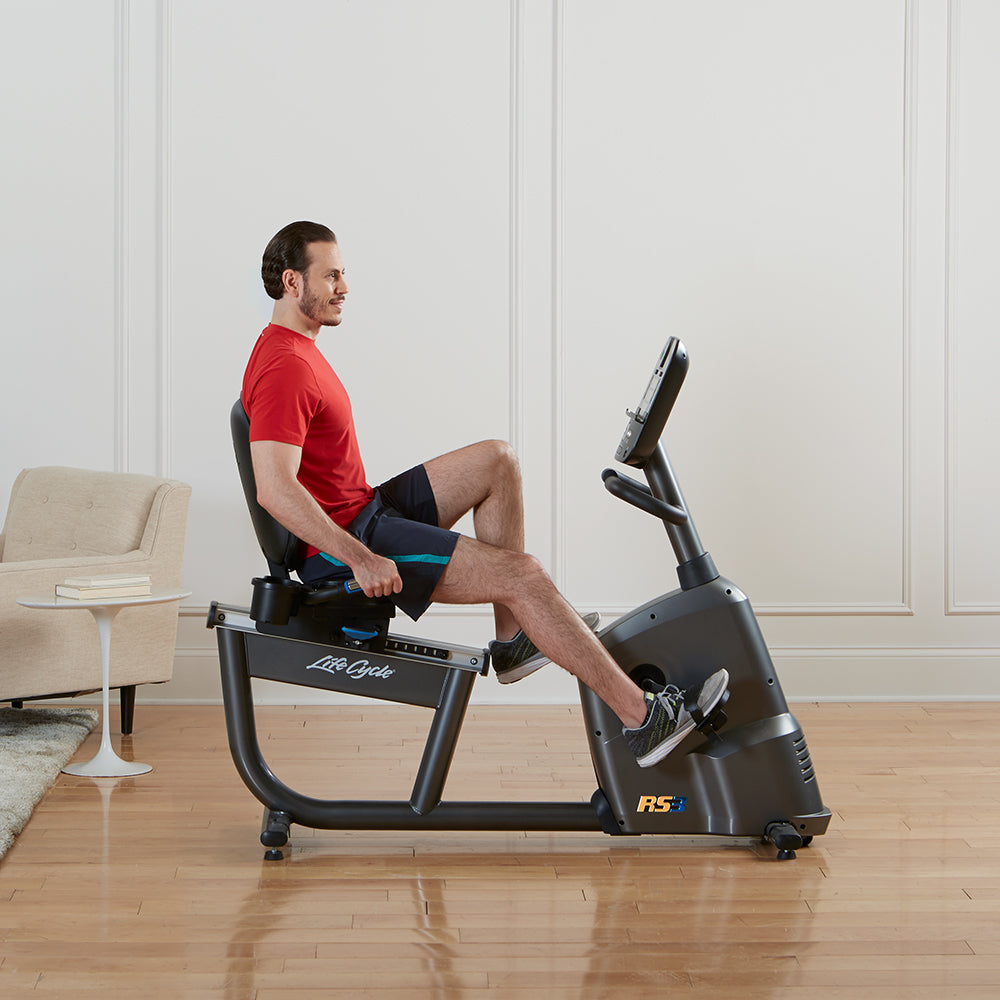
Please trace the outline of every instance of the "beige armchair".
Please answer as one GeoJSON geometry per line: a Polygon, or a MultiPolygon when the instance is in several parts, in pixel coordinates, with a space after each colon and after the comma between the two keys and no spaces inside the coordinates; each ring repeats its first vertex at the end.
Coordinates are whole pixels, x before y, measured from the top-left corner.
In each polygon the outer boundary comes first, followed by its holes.
{"type": "MultiPolygon", "coordinates": [[[[182,482],[134,474],[98,472],[59,467],[44,467],[23,470],[15,481],[0,542],[0,702],[75,695],[102,689],[101,662],[96,626],[90,614],[55,613],[21,607],[16,602],[18,597],[54,594],[54,587],[68,577],[121,573],[149,575],[155,589],[179,589],[190,487],[182,482]]],[[[111,643],[110,686],[121,690],[122,733],[132,732],[136,684],[168,682],[172,675],[177,623],[177,604],[122,609],[115,621],[111,643]]]]}

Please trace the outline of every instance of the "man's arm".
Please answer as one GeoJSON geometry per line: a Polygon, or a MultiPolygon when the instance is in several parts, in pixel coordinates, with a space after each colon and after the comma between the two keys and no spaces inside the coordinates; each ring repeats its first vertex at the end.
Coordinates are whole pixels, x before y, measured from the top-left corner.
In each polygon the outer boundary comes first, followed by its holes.
{"type": "Polygon", "coordinates": [[[297,479],[302,450],[299,446],[273,441],[255,441],[250,444],[252,461],[257,487],[257,500],[276,520],[300,539],[349,566],[367,597],[387,596],[402,591],[402,582],[394,563],[374,553],[352,535],[334,523],[297,479]]]}

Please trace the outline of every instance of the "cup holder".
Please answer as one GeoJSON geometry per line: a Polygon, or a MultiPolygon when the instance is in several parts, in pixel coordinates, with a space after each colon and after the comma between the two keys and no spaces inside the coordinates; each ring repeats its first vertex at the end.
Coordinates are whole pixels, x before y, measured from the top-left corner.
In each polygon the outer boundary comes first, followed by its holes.
{"type": "Polygon", "coordinates": [[[281,626],[286,625],[291,617],[297,613],[302,586],[294,581],[270,576],[252,579],[253,591],[250,612],[251,619],[266,624],[281,626]]]}

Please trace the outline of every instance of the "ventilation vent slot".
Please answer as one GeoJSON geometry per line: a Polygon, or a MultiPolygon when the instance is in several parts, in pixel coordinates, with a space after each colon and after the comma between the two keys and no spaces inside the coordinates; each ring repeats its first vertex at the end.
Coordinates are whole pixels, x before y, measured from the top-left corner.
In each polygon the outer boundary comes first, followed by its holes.
{"type": "Polygon", "coordinates": [[[809,782],[815,779],[815,774],[805,737],[801,735],[793,741],[793,747],[795,751],[804,782],[809,782]]]}

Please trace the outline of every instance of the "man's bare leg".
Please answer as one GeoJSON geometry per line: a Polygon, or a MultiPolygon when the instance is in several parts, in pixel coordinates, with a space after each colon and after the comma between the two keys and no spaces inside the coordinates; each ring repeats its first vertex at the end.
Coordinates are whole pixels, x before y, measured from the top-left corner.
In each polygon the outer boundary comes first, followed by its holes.
{"type": "Polygon", "coordinates": [[[642,690],[627,677],[597,638],[558,591],[537,559],[530,555],[486,544],[463,536],[459,539],[451,559],[434,592],[433,601],[449,604],[493,603],[507,609],[538,649],[589,687],[617,714],[624,726],[633,729],[642,725],[646,717],[647,706],[642,690]]]}
{"type": "MultiPolygon", "coordinates": [[[[521,476],[516,454],[506,442],[489,439],[430,460],[424,466],[437,503],[439,526],[450,529],[467,512],[472,511],[476,538],[489,545],[517,553],[524,552],[524,518],[521,476]]],[[[496,637],[504,641],[512,638],[523,624],[507,606],[494,602],[496,637]]]]}

